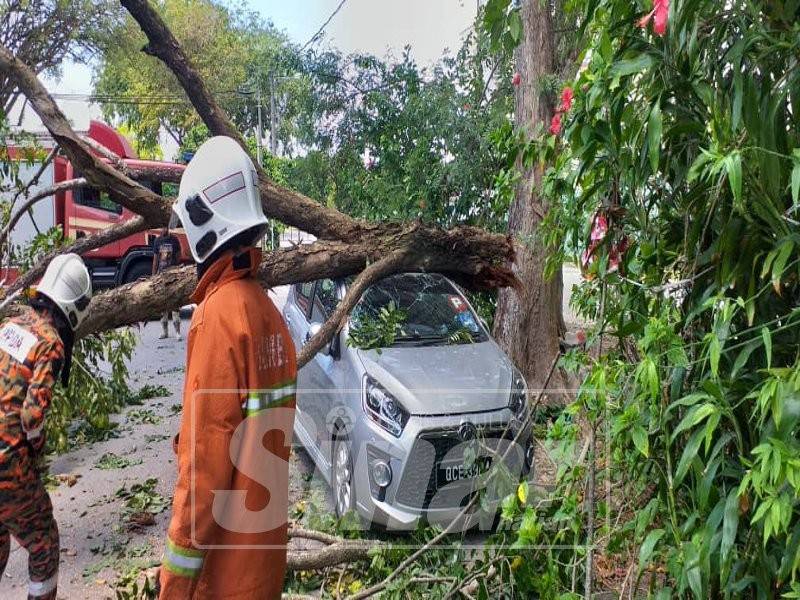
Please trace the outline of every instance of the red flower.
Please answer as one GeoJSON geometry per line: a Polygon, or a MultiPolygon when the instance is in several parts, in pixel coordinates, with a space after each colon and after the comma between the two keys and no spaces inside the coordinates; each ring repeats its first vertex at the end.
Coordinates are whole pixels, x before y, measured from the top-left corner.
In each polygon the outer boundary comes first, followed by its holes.
{"type": "Polygon", "coordinates": [[[573,101],[573,91],[571,87],[565,87],[562,92],[561,99],[560,112],[568,112],[571,108],[573,101]]]}
{"type": "Polygon", "coordinates": [[[512,80],[512,84],[515,86],[519,86],[521,82],[521,76],[519,72],[515,72],[513,75],[512,80]]]}
{"type": "Polygon", "coordinates": [[[653,20],[653,30],[656,35],[663,36],[666,32],[667,23],[669,11],[669,0],[653,0],[653,10],[642,18],[638,23],[638,27],[646,28],[650,21],[653,20]]]}
{"type": "Polygon", "coordinates": [[[608,224],[606,216],[601,211],[595,214],[593,220],[593,224],[590,236],[591,241],[600,241],[604,239],[608,231],[608,224]]]}
{"type": "Polygon", "coordinates": [[[551,123],[549,130],[552,135],[559,135],[561,131],[561,113],[557,111],[552,118],[551,123]]]}

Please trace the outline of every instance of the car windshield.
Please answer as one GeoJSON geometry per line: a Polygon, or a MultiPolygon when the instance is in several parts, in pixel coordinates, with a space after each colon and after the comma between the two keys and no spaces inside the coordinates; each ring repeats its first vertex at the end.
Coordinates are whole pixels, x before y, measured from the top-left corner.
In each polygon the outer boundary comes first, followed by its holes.
{"type": "Polygon", "coordinates": [[[391,341],[395,344],[411,343],[436,345],[485,341],[486,337],[477,317],[457,288],[444,277],[433,274],[401,274],[386,278],[368,289],[351,315],[351,328],[375,327],[375,323],[385,326],[394,326],[394,334],[391,341]]]}

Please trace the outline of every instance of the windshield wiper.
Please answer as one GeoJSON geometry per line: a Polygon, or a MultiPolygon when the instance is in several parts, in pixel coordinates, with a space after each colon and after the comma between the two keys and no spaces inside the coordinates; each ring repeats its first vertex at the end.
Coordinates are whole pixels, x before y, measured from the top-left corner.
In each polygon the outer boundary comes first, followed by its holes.
{"type": "Polygon", "coordinates": [[[439,334],[429,334],[425,335],[417,334],[410,335],[400,336],[395,337],[395,342],[420,342],[433,341],[446,340],[448,336],[439,334]]]}

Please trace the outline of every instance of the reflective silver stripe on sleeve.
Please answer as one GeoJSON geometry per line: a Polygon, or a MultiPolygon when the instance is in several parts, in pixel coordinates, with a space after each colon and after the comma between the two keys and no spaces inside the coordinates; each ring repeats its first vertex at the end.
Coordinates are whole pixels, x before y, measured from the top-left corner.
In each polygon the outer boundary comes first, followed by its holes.
{"type": "Polygon", "coordinates": [[[185,569],[196,571],[201,569],[203,565],[204,559],[203,557],[195,557],[189,556],[175,552],[172,548],[166,547],[164,554],[164,560],[169,562],[172,565],[185,569]]]}
{"type": "Polygon", "coordinates": [[[296,393],[296,384],[292,383],[279,388],[251,393],[243,404],[243,409],[249,413],[262,410],[269,408],[285,398],[292,396],[296,393]]]}
{"type": "Polygon", "coordinates": [[[52,592],[57,587],[58,577],[58,571],[55,574],[46,580],[40,582],[30,581],[29,586],[29,595],[33,597],[37,597],[46,595],[52,592]]]}
{"type": "Polygon", "coordinates": [[[40,426],[25,431],[27,439],[30,440],[37,439],[41,434],[44,427],[44,421],[40,426]]]}

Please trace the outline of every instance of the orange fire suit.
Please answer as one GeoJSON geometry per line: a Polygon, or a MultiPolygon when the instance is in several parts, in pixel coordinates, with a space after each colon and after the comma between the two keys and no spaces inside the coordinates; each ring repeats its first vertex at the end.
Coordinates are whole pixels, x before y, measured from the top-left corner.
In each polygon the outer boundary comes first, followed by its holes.
{"type": "Polygon", "coordinates": [[[192,298],[198,304],[190,324],[181,428],[176,444],[178,475],[160,580],[162,600],[184,600],[191,598],[280,599],[285,572],[288,517],[288,460],[294,417],[296,368],[295,349],[280,314],[254,276],[260,261],[260,252],[253,248],[234,255],[231,251],[223,256],[204,273],[192,298]]]}
{"type": "Polygon", "coordinates": [[[0,577],[2,577],[10,551],[10,536],[14,536],[29,553],[29,598],[45,599],[56,598],[59,560],[59,535],[50,500],[35,465],[45,443],[43,428],[56,378],[63,365],[64,345],[50,317],[25,306],[17,316],[0,323],[0,577]]]}

